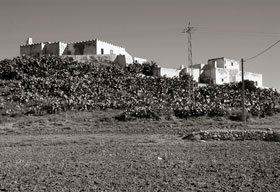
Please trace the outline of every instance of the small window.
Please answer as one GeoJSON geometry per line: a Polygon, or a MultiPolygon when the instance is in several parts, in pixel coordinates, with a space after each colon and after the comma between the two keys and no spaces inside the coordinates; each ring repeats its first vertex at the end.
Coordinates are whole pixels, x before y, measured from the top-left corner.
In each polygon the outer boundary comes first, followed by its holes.
{"type": "Polygon", "coordinates": [[[104,54],[104,50],[105,49],[101,48],[101,54],[104,54]]]}
{"type": "Polygon", "coordinates": [[[233,66],[233,62],[231,62],[231,66],[233,66]]]}
{"type": "Polygon", "coordinates": [[[223,77],[222,79],[221,79],[223,83],[224,81],[223,77]]]}

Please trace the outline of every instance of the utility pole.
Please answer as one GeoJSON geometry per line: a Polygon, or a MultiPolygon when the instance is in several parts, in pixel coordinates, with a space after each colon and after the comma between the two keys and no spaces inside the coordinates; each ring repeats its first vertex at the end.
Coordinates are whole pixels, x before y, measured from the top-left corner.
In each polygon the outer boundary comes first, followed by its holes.
{"type": "MultiPolygon", "coordinates": [[[[192,49],[191,34],[194,29],[195,28],[190,26],[190,22],[189,22],[187,27],[183,30],[183,33],[186,33],[188,36],[188,69],[192,70],[189,72],[190,76],[193,76],[193,68],[192,64],[193,66],[192,59],[192,49]]],[[[192,89],[191,86],[191,82],[190,84],[191,79],[189,77],[189,83],[188,81],[189,87],[189,92],[190,94],[192,89]]]]}
{"type": "Polygon", "coordinates": [[[241,62],[241,71],[242,75],[241,73],[242,83],[242,115],[243,125],[246,125],[246,120],[245,105],[245,90],[244,75],[244,61],[242,57],[241,62]]]}
{"type": "Polygon", "coordinates": [[[266,52],[272,48],[277,44],[280,43],[280,40],[277,41],[273,44],[264,50],[254,56],[244,60],[242,57],[241,62],[242,78],[242,116],[243,124],[246,125],[246,121],[245,104],[245,91],[244,74],[244,64],[245,60],[246,62],[255,58],[261,55],[266,52]]]}

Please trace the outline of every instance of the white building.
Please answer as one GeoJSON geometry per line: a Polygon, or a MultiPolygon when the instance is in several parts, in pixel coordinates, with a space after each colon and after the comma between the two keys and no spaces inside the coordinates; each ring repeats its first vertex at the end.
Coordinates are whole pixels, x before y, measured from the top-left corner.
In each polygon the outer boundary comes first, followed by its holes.
{"type": "MultiPolygon", "coordinates": [[[[179,69],[157,67],[153,71],[153,76],[179,77],[181,73],[182,74],[190,74],[193,78],[193,80],[199,83],[216,84],[220,85],[223,84],[239,82],[241,81],[241,77],[240,62],[238,61],[221,57],[222,58],[209,59],[207,64],[193,64],[190,68],[186,68],[182,65],[179,69]]],[[[257,87],[263,87],[262,73],[260,74],[249,72],[244,72],[244,79],[253,81],[257,87]]]]}
{"type": "MultiPolygon", "coordinates": [[[[241,75],[240,62],[238,61],[221,57],[222,58],[217,58],[208,60],[208,64],[197,64],[193,66],[196,67],[200,69],[200,81],[205,83],[222,84],[238,82],[242,81],[241,80],[241,75]]],[[[249,72],[244,72],[244,79],[250,80],[255,82],[256,87],[263,87],[262,74],[253,73],[249,72]]]]}
{"type": "Polygon", "coordinates": [[[33,43],[32,38],[28,38],[26,45],[20,46],[20,56],[24,55],[28,56],[37,57],[44,55],[48,55],[67,56],[73,57],[74,59],[85,58],[85,56],[94,56],[86,58],[96,58],[101,55],[104,59],[107,55],[107,59],[113,62],[117,59],[119,61],[125,61],[124,65],[128,64],[132,64],[133,62],[137,62],[141,64],[148,61],[145,59],[131,56],[126,50],[125,48],[121,47],[102,41],[96,39],[87,41],[75,42],[71,43],[55,42],[54,43],[48,42],[33,43]]]}
{"type": "Polygon", "coordinates": [[[155,68],[153,70],[153,76],[159,76],[157,77],[163,76],[171,78],[174,77],[178,77],[183,74],[190,74],[193,78],[194,81],[199,82],[199,80],[200,70],[196,68],[187,68],[183,66],[185,65],[181,65],[180,68],[177,69],[173,68],[165,68],[161,67],[155,68]]]}

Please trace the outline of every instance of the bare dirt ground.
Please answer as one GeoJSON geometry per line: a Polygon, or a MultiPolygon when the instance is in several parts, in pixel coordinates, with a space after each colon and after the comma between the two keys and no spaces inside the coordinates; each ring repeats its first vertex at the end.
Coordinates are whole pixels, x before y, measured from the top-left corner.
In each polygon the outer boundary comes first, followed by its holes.
{"type": "Polygon", "coordinates": [[[220,129],[255,129],[260,130],[269,128],[273,130],[280,130],[280,115],[259,119],[251,119],[246,128],[239,122],[233,122],[221,117],[211,118],[202,117],[185,120],[173,117],[163,118],[157,121],[153,120],[139,120],[124,122],[117,121],[113,118],[121,111],[107,110],[109,111],[80,112],[76,111],[42,116],[22,116],[16,117],[0,116],[0,191],[280,191],[280,142],[252,141],[217,141],[197,142],[182,140],[183,136],[192,131],[220,129]]]}

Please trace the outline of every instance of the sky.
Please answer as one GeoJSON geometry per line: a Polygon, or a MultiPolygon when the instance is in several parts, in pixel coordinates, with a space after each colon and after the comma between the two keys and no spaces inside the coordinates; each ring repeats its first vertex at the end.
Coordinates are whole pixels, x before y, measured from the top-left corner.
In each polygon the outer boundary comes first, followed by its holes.
{"type": "MultiPolygon", "coordinates": [[[[159,65],[163,67],[177,68],[181,65],[187,66],[188,60],[187,35],[182,32],[190,21],[195,30],[192,34],[192,41],[193,63],[207,63],[208,59],[223,57],[238,60],[250,58],[262,51],[280,39],[280,0],[274,0],[0,0],[0,59],[11,58],[19,55],[19,46],[25,44],[27,38],[32,37],[34,42],[73,42],[98,39],[123,47],[132,55],[154,61],[159,65]]],[[[245,63],[245,71],[263,74],[263,86],[275,88],[280,92],[280,86],[278,74],[280,70],[280,43],[267,52],[245,63]]]]}

